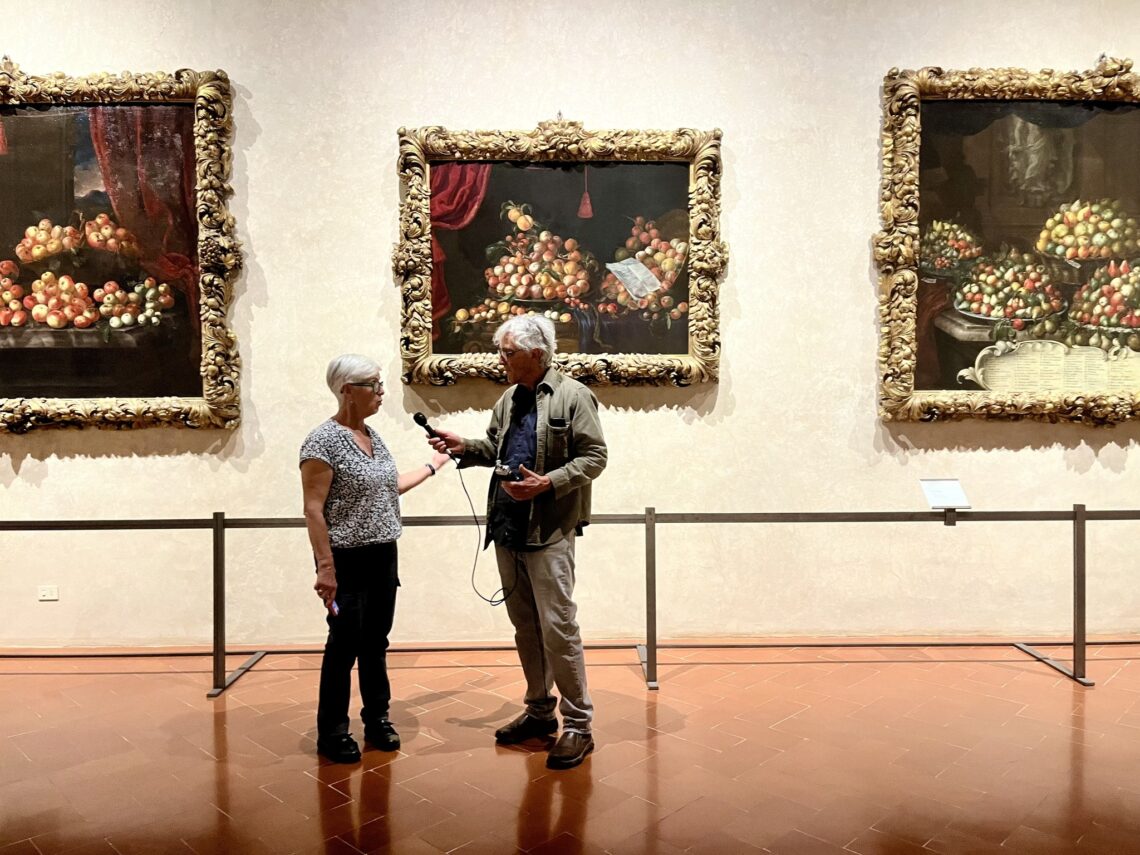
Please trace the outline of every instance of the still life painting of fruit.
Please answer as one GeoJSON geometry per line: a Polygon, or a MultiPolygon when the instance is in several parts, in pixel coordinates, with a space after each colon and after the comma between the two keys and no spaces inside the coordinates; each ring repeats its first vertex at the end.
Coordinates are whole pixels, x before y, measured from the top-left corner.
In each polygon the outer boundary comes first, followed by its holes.
{"type": "Polygon", "coordinates": [[[193,104],[15,106],[0,108],[0,332],[0,398],[200,396],[201,330],[198,320],[198,275],[193,104]]]}
{"type": "MultiPolygon", "coordinates": [[[[1140,108],[1136,104],[1037,100],[1015,102],[946,100],[923,103],[919,171],[919,239],[915,388],[919,390],[978,389],[969,381],[982,375],[969,371],[982,351],[1009,364],[1019,342],[1038,340],[1057,342],[1047,350],[1058,360],[1082,348],[1097,348],[1116,363],[1140,353],[1140,273],[1140,212],[1140,162],[1134,154],[1140,135],[1140,108]]],[[[1060,373],[1041,372],[1041,391],[1060,388],[1060,373]]]]}
{"type": "Polygon", "coordinates": [[[622,353],[681,354],[688,353],[689,164],[681,162],[508,163],[462,163],[444,161],[431,163],[433,264],[432,285],[433,348],[436,353],[492,353],[491,335],[500,322],[515,314],[543,314],[555,323],[559,351],[592,354],[622,353]]]}

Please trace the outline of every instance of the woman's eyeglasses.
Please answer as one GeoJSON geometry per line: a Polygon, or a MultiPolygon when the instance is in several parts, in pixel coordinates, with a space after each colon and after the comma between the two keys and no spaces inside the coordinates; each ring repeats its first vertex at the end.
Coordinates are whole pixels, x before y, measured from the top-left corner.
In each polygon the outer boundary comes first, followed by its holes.
{"type": "Polygon", "coordinates": [[[375,394],[379,394],[384,389],[384,383],[378,380],[372,381],[352,382],[347,384],[347,385],[365,388],[370,388],[375,394]]]}

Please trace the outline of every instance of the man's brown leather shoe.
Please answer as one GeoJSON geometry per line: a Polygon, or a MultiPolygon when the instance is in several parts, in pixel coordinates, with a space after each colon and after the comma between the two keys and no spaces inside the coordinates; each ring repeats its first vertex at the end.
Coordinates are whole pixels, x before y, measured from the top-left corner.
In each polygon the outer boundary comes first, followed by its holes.
{"type": "Polygon", "coordinates": [[[568,769],[579,765],[594,748],[594,744],[591,734],[572,731],[564,731],[547,757],[546,766],[552,769],[568,769]]]}
{"type": "Polygon", "coordinates": [[[506,745],[515,744],[534,738],[546,737],[554,733],[558,728],[558,723],[556,719],[538,719],[525,712],[515,719],[497,730],[494,735],[497,743],[506,745]]]}

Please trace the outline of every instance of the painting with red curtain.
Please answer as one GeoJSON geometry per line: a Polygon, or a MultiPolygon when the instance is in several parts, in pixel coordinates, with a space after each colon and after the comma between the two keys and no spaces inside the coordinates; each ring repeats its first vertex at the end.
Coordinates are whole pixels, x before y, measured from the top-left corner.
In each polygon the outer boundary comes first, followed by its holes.
{"type": "Polygon", "coordinates": [[[452,304],[445,276],[446,253],[436,235],[436,229],[456,231],[466,228],[474,219],[484,201],[492,164],[480,163],[437,162],[430,166],[430,212],[432,231],[432,296],[433,341],[440,337],[440,322],[451,310],[452,304]]]}
{"type": "Polygon", "coordinates": [[[690,168],[685,162],[461,162],[429,161],[432,266],[431,271],[432,352],[438,354],[494,353],[493,331],[508,314],[539,313],[554,322],[558,350],[567,353],[688,354],[688,275],[685,261],[690,233],[688,209],[690,168]],[[626,293],[611,265],[642,289],[635,296],[626,293]]]}
{"type": "Polygon", "coordinates": [[[0,309],[0,397],[104,397],[197,396],[202,394],[194,113],[192,104],[67,105],[43,109],[5,108],[0,123],[0,264],[1,290],[10,297],[0,309]]]}
{"type": "Polygon", "coordinates": [[[185,297],[188,306],[198,306],[198,275],[196,257],[197,231],[195,218],[195,170],[191,111],[180,105],[94,107],[90,109],[90,134],[107,193],[118,224],[137,236],[142,270],[160,281],[175,285],[185,297]]]}

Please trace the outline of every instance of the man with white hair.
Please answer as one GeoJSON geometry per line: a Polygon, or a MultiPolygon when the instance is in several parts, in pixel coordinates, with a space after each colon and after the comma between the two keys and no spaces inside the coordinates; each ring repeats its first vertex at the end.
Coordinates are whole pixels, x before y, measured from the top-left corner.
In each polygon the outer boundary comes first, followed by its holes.
{"type": "Polygon", "coordinates": [[[498,744],[516,744],[532,738],[548,738],[558,729],[555,708],[562,713],[563,732],[548,755],[546,766],[555,770],[577,767],[594,748],[592,733],[593,708],[587,688],[582,641],[573,596],[575,576],[574,539],[590,521],[591,483],[604,469],[608,458],[595,396],[582,384],[551,366],[555,349],[555,326],[543,316],[521,315],[507,321],[495,332],[494,341],[511,386],[495,405],[485,437],[468,439],[442,429],[429,441],[438,450],[457,454],[460,467],[476,465],[494,466],[487,507],[487,543],[494,541],[507,610],[515,630],[516,646],[526,680],[525,712],[495,732],[498,744]],[[551,693],[556,685],[560,702],[551,693]]]}

